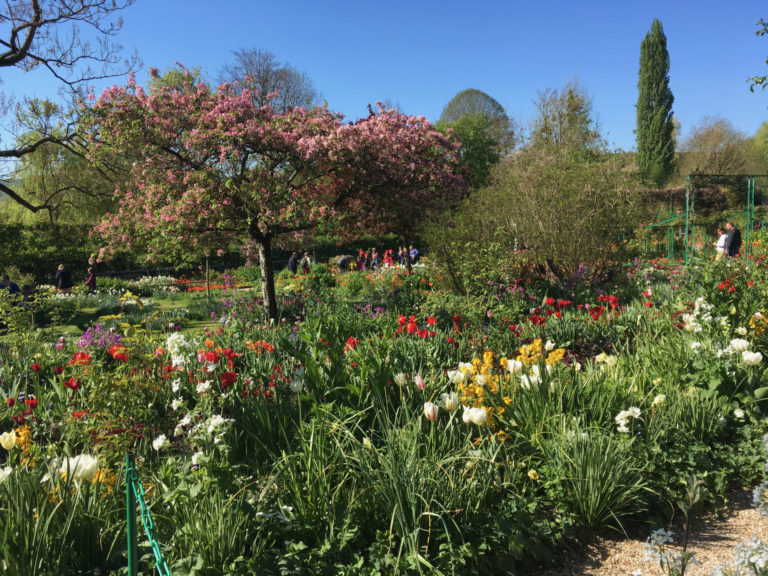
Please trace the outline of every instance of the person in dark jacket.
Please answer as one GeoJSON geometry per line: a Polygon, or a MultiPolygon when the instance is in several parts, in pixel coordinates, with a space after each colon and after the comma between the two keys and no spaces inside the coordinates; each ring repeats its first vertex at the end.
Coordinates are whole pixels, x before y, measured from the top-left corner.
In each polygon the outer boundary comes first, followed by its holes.
{"type": "Polygon", "coordinates": [[[66,268],[64,264],[60,264],[56,273],[55,278],[55,284],[57,289],[63,293],[67,293],[71,292],[73,285],[70,272],[66,268]]]}
{"type": "Polygon", "coordinates": [[[732,221],[726,223],[726,229],[727,229],[725,246],[726,252],[729,257],[734,257],[738,255],[741,247],[741,234],[739,229],[735,227],[734,223],[732,221]]]}
{"type": "Polygon", "coordinates": [[[93,273],[93,268],[89,267],[88,270],[88,276],[84,284],[87,287],[89,292],[94,292],[96,289],[96,276],[94,272],[93,273]]]}
{"type": "Polygon", "coordinates": [[[7,289],[10,294],[18,294],[21,292],[19,286],[14,282],[12,282],[7,274],[4,274],[0,280],[0,290],[7,289]]]}
{"type": "Polygon", "coordinates": [[[298,269],[298,259],[297,254],[294,250],[288,261],[288,265],[287,266],[289,270],[292,274],[296,274],[298,269]]]}

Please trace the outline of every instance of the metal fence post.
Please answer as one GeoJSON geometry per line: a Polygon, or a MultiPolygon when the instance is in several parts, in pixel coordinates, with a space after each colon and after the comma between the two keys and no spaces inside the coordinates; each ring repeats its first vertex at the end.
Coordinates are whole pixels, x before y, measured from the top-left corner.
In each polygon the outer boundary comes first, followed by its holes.
{"type": "Polygon", "coordinates": [[[126,496],[127,542],[128,572],[130,576],[138,576],[138,560],[136,514],[136,498],[134,484],[136,476],[135,465],[135,457],[133,453],[126,453],[126,496]]]}

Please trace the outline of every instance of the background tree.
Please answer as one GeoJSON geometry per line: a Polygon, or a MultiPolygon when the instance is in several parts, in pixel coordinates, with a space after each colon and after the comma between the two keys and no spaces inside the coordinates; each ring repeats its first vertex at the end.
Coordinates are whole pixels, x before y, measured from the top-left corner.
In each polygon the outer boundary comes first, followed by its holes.
{"type": "Polygon", "coordinates": [[[460,143],[459,158],[464,170],[463,176],[468,189],[475,189],[487,185],[490,177],[492,166],[499,162],[500,152],[498,143],[491,135],[491,124],[487,115],[479,113],[474,113],[462,116],[451,123],[441,121],[436,124],[436,129],[447,135],[450,131],[460,143]]]}
{"type": "Polygon", "coordinates": [[[279,63],[274,54],[266,50],[253,49],[234,51],[235,63],[224,67],[220,75],[220,81],[233,84],[250,79],[247,83],[255,106],[260,107],[268,104],[276,112],[283,113],[295,107],[312,106],[319,104],[320,96],[309,77],[288,64],[279,63]]]}
{"type": "Polygon", "coordinates": [[[474,192],[458,211],[450,226],[430,226],[430,246],[440,254],[453,287],[461,294],[479,298],[478,303],[496,297],[495,293],[487,294],[488,287],[505,283],[521,272],[519,259],[513,257],[516,250],[526,248],[524,260],[535,265],[524,273],[528,276],[536,272],[554,282],[559,278],[570,277],[584,264],[603,269],[622,258],[619,234],[632,229],[636,216],[637,197],[629,168],[632,160],[625,155],[607,152],[591,111],[591,103],[582,88],[570,84],[561,90],[549,90],[542,93],[537,103],[538,115],[533,121],[530,141],[513,155],[503,158],[492,169],[492,176],[488,186],[474,192]]]}
{"type": "Polygon", "coordinates": [[[117,249],[129,250],[141,246],[151,255],[168,256],[185,262],[213,249],[223,250],[230,243],[249,239],[258,246],[265,311],[271,320],[277,317],[272,250],[274,242],[288,235],[302,233],[331,216],[341,188],[329,160],[329,144],[339,127],[339,118],[324,108],[294,108],[279,114],[268,105],[255,108],[251,90],[246,87],[237,93],[226,84],[216,91],[201,83],[190,89],[175,89],[166,85],[148,92],[133,83],[106,91],[93,108],[100,138],[94,152],[96,160],[138,150],[142,158],[132,165],[127,185],[118,191],[120,207],[116,214],[107,214],[97,229],[106,243],[100,258],[117,249]]]}
{"type": "Polygon", "coordinates": [[[731,122],[721,117],[712,117],[706,116],[691,131],[687,138],[682,142],[679,165],[681,174],[688,174],[696,172],[704,174],[719,174],[726,175],[742,173],[747,163],[747,149],[745,145],[746,139],[745,135],[736,129],[731,122]]]}
{"type": "MultiPolygon", "coordinates": [[[[10,204],[18,208],[16,221],[36,222],[44,212],[49,223],[55,226],[60,222],[72,224],[94,224],[111,205],[113,185],[103,172],[94,169],[86,160],[81,146],[64,145],[56,142],[46,142],[39,146],[34,154],[23,155],[17,162],[12,177],[15,189],[25,198],[37,206],[47,208],[37,213],[31,212],[17,203],[10,204]]],[[[27,100],[27,109],[18,116],[27,131],[19,137],[27,141],[41,138],[44,133],[55,137],[63,132],[58,123],[60,109],[57,104],[48,100],[27,100]]],[[[10,206],[6,208],[6,217],[13,210],[10,206]]]]}
{"type": "Polygon", "coordinates": [[[514,148],[516,136],[514,122],[509,118],[501,104],[491,96],[477,89],[466,89],[457,94],[444,106],[437,124],[443,126],[450,126],[464,117],[473,117],[484,116],[488,119],[487,137],[496,143],[499,154],[504,155],[508,153],[514,148]]]}
{"type": "Polygon", "coordinates": [[[669,72],[670,62],[661,21],[655,18],[651,28],[641,44],[639,71],[636,132],[637,146],[637,162],[640,175],[643,180],[660,187],[665,184],[675,169],[675,154],[673,134],[674,129],[672,108],[674,100],[669,84],[669,72]]]}
{"type": "Polygon", "coordinates": [[[592,109],[592,100],[581,85],[576,82],[569,82],[561,91],[550,89],[540,92],[535,102],[537,114],[532,123],[529,145],[536,147],[549,147],[574,151],[587,151],[595,149],[601,144],[600,133],[592,109]]]}
{"type": "MultiPolygon", "coordinates": [[[[0,11],[0,21],[3,25],[3,36],[0,40],[0,68],[15,67],[25,71],[43,69],[57,80],[64,92],[72,98],[80,96],[82,86],[96,79],[122,74],[135,64],[135,59],[121,64],[120,47],[111,42],[111,38],[120,28],[121,22],[114,14],[132,4],[134,0],[30,0],[21,2],[8,2],[0,11]],[[81,38],[80,28],[87,28],[92,35],[94,29],[100,38],[96,45],[81,38]]],[[[24,115],[28,112],[28,104],[17,104],[0,93],[0,113],[7,131],[17,135],[13,146],[0,148],[0,159],[6,163],[5,172],[9,173],[14,170],[16,160],[36,153],[49,143],[64,146],[71,152],[82,154],[77,118],[68,117],[62,126],[47,125],[45,130],[27,130],[23,128],[24,115]]],[[[37,204],[12,186],[10,179],[0,180],[0,190],[15,202],[33,212],[52,209],[53,204],[37,204]]]]}
{"type": "MultiPolygon", "coordinates": [[[[335,154],[340,166],[340,172],[351,187],[360,192],[348,199],[345,208],[349,215],[342,222],[345,229],[352,232],[361,231],[378,234],[395,233],[403,247],[413,243],[426,222],[430,219],[442,217],[443,212],[456,204],[464,191],[464,184],[460,174],[458,144],[452,137],[441,134],[423,117],[409,116],[393,109],[385,109],[380,103],[378,111],[371,109],[368,117],[343,127],[338,133],[338,150],[335,154]]],[[[410,256],[406,255],[407,268],[411,267],[410,256]]]]}

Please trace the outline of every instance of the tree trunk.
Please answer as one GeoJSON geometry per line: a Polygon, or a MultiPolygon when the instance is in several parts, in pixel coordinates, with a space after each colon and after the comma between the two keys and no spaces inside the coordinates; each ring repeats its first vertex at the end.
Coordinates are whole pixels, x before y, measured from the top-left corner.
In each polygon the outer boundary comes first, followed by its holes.
{"type": "Polygon", "coordinates": [[[262,292],[265,314],[268,321],[277,321],[277,309],[274,276],[274,271],[271,250],[271,237],[267,236],[256,240],[258,248],[261,271],[262,292]]]}

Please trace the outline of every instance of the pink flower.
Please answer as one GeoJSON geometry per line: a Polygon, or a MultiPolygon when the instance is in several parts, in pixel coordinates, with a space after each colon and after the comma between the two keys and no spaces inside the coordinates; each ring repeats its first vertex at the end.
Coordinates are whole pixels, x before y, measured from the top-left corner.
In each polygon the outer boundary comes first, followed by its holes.
{"type": "Polygon", "coordinates": [[[416,386],[419,390],[424,390],[425,388],[425,382],[421,376],[417,374],[414,378],[414,382],[416,386]]]}

